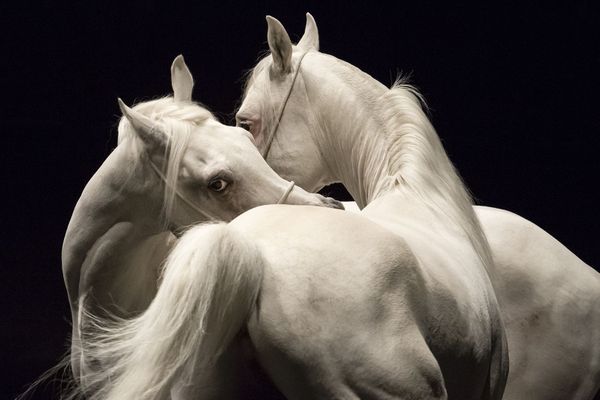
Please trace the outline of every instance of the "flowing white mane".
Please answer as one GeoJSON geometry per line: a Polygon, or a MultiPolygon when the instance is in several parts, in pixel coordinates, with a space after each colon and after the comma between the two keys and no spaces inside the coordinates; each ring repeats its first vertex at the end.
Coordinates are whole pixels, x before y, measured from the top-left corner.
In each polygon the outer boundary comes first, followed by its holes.
{"type": "Polygon", "coordinates": [[[386,133],[388,169],[388,174],[397,178],[397,189],[414,194],[427,206],[440,215],[444,215],[454,224],[462,229],[471,242],[486,267],[491,265],[491,256],[488,243],[472,208],[472,199],[444,149],[438,135],[423,109],[424,100],[419,92],[412,86],[399,79],[378,101],[375,111],[384,123],[386,133]]]}
{"type": "MultiPolygon", "coordinates": [[[[168,141],[164,156],[166,162],[162,163],[162,173],[167,178],[164,186],[163,209],[163,217],[168,221],[172,212],[180,164],[190,139],[193,128],[214,117],[207,109],[197,103],[189,101],[176,101],[170,96],[137,104],[133,109],[156,122],[156,127],[167,135],[168,141]]],[[[131,145],[139,156],[138,161],[145,155],[141,154],[145,148],[128,119],[122,116],[118,126],[118,145],[131,145]]]]}

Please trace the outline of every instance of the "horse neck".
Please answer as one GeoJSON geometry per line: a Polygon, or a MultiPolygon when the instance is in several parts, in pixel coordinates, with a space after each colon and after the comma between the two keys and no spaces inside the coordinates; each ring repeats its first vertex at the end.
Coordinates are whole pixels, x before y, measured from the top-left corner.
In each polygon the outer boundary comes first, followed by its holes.
{"type": "MultiPolygon", "coordinates": [[[[158,221],[161,207],[161,194],[154,180],[147,179],[150,173],[149,167],[138,161],[138,156],[133,148],[124,143],[115,149],[89,181],[75,207],[63,241],[62,257],[63,271],[71,304],[76,304],[81,276],[81,268],[86,260],[88,253],[102,238],[113,227],[122,222],[129,223],[131,236],[127,238],[130,245],[141,242],[146,238],[161,231],[158,221]]],[[[118,261],[120,255],[112,253],[110,248],[103,248],[104,253],[111,256],[111,260],[118,261]]]]}
{"type": "MultiPolygon", "coordinates": [[[[342,182],[361,209],[388,189],[391,182],[387,169],[389,155],[386,147],[381,124],[373,110],[374,103],[388,90],[378,82],[357,70],[359,74],[334,73],[328,68],[322,69],[318,58],[306,57],[304,64],[316,63],[304,69],[302,75],[309,99],[321,99],[317,102],[310,102],[313,118],[312,125],[318,127],[313,137],[335,182],[342,182]]],[[[338,62],[342,62],[327,55],[319,54],[319,57],[329,57],[338,62]]]]}
{"type": "Polygon", "coordinates": [[[330,168],[335,178],[343,183],[361,208],[373,201],[390,193],[400,196],[401,201],[426,210],[451,230],[458,228],[469,240],[485,266],[490,265],[489,247],[473,211],[471,199],[445,152],[438,136],[421,107],[419,97],[411,88],[404,85],[396,85],[390,90],[373,78],[347,63],[334,59],[336,64],[320,70],[318,75],[304,74],[317,85],[307,85],[307,90],[320,90],[319,97],[323,102],[312,109],[323,129],[317,140],[326,160],[330,160],[330,168]]]}
{"type": "Polygon", "coordinates": [[[151,222],[159,219],[157,218],[152,219],[146,214],[155,208],[160,209],[160,191],[156,189],[155,180],[151,170],[144,162],[140,161],[135,149],[124,143],[116,148],[109,156],[86,185],[75,207],[70,225],[81,222],[88,222],[92,225],[99,225],[95,230],[105,230],[99,226],[105,227],[111,225],[116,221],[129,221],[136,224],[155,225],[151,222]],[[143,210],[138,209],[142,199],[144,205],[143,210]]]}

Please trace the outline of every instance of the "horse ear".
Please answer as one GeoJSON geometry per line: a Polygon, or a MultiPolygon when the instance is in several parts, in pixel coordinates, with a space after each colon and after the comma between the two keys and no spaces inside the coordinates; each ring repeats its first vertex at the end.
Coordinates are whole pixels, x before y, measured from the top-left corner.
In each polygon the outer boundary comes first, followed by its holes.
{"type": "Polygon", "coordinates": [[[319,36],[317,26],[315,21],[312,15],[307,12],[306,15],[306,20],[305,31],[297,46],[305,51],[312,49],[319,51],[319,36]]]}
{"type": "Polygon", "coordinates": [[[276,19],[270,16],[266,16],[268,27],[267,39],[270,50],[272,54],[275,71],[281,73],[289,73],[291,69],[292,44],[288,34],[282,24],[276,19]]]}
{"type": "Polygon", "coordinates": [[[136,111],[129,107],[118,97],[118,103],[122,113],[132,125],[135,131],[145,144],[152,148],[160,147],[165,148],[167,144],[167,136],[160,128],[157,123],[146,116],[136,111]]]}
{"type": "Polygon", "coordinates": [[[194,85],[194,81],[191,73],[184,60],[183,55],[178,55],[174,60],[171,67],[171,81],[174,94],[174,101],[191,101],[192,97],[192,90],[194,85]]]}

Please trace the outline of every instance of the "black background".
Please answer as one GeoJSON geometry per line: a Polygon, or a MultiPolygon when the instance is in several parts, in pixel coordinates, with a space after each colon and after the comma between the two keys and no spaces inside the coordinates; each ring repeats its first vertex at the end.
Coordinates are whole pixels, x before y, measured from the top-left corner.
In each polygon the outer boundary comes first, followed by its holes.
{"type": "MultiPolygon", "coordinates": [[[[266,50],[266,13],[278,17],[296,42],[304,30],[305,11],[312,12],[320,29],[321,50],[352,63],[384,83],[391,84],[399,71],[412,74],[412,82],[423,92],[431,108],[431,117],[452,159],[479,203],[511,210],[539,224],[589,264],[599,266],[598,233],[600,226],[596,189],[599,179],[600,124],[598,111],[600,90],[599,14],[592,7],[592,1],[540,6],[503,2],[501,6],[399,2],[393,6],[370,2],[360,5],[349,2],[321,2],[293,5],[288,2],[172,2],[148,0],[124,3],[39,1],[2,4],[2,108],[2,222],[1,283],[2,307],[0,337],[4,383],[0,381],[0,398],[11,398],[29,382],[53,364],[66,349],[70,318],[60,268],[61,242],[71,211],[84,185],[116,144],[117,96],[129,103],[170,93],[169,66],[175,56],[182,52],[197,81],[193,97],[213,109],[225,122],[231,122],[234,108],[239,102],[242,72],[254,66],[259,52],[266,50]]],[[[42,390],[35,398],[51,398],[50,390],[42,390]]]]}

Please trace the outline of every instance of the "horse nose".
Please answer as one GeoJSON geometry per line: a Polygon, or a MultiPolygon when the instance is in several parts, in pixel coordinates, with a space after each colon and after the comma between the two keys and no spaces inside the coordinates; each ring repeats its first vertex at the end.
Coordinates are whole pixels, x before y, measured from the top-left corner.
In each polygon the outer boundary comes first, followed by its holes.
{"type": "Polygon", "coordinates": [[[330,197],[323,197],[322,201],[326,207],[344,210],[345,209],[343,204],[339,201],[330,197]]]}

